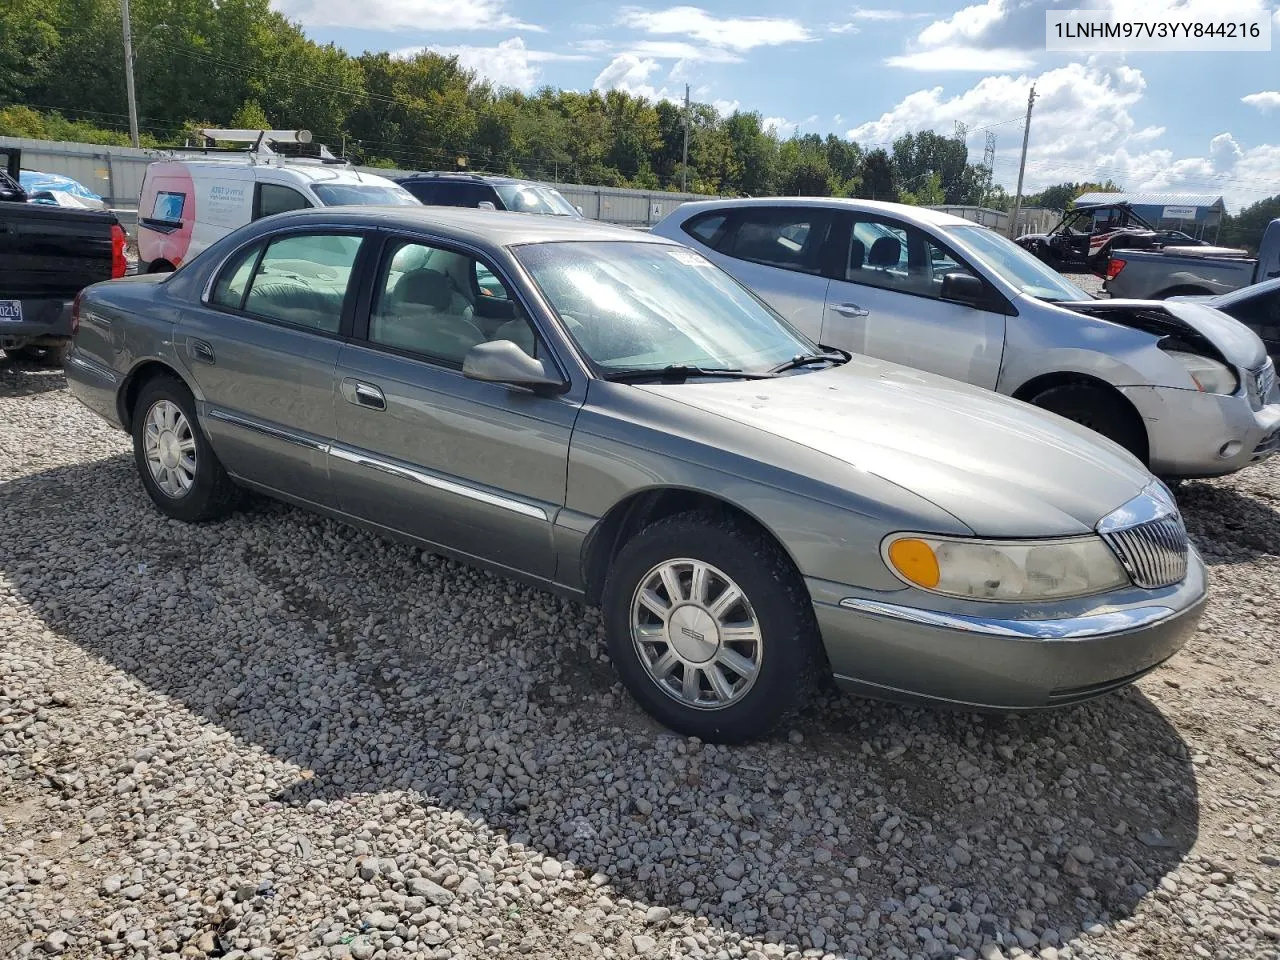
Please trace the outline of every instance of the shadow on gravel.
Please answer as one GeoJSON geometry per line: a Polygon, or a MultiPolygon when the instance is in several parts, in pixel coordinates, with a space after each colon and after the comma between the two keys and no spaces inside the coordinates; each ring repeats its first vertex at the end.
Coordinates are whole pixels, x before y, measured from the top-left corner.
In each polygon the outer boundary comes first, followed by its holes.
{"type": "Polygon", "coordinates": [[[1208,564],[1216,565],[1252,562],[1259,555],[1280,556],[1280,503],[1267,491],[1252,491],[1246,494],[1232,486],[1203,483],[1188,483],[1178,491],[1177,498],[1190,534],[1208,564]]]}
{"type": "Polygon", "coordinates": [[[302,770],[273,800],[294,805],[381,791],[414,791],[420,802],[450,809],[608,880],[626,898],[707,917],[712,924],[777,941],[881,956],[888,937],[910,954],[946,954],[999,937],[1006,945],[1066,939],[1088,923],[1119,920],[1187,854],[1198,836],[1198,789],[1185,744],[1159,711],[1136,688],[1060,713],[1010,717],[911,709],[824,694],[799,727],[803,736],[733,749],[700,747],[655,728],[624,695],[596,653],[600,639],[596,612],[276,504],[260,503],[221,525],[190,526],[161,519],[145,498],[126,456],[58,469],[0,485],[0,569],[48,626],[186,708],[302,770]]]}
{"type": "Polygon", "coordinates": [[[44,393],[65,388],[66,384],[65,377],[61,369],[52,368],[28,361],[15,359],[5,354],[0,353],[0,398],[12,398],[44,393]]]}

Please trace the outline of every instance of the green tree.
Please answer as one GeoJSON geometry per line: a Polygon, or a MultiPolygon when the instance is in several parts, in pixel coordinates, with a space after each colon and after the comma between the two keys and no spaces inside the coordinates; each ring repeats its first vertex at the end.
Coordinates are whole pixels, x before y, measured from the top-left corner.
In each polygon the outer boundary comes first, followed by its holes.
{"type": "Polygon", "coordinates": [[[856,195],[861,198],[879,200],[897,200],[899,193],[897,182],[897,173],[892,159],[884,149],[879,148],[866,154],[863,162],[862,180],[856,195]]]}
{"type": "Polygon", "coordinates": [[[1272,220],[1280,218],[1280,194],[1259,201],[1244,208],[1235,216],[1224,216],[1218,236],[1218,243],[1227,246],[1246,248],[1256,253],[1261,242],[1263,232],[1272,220]]]}

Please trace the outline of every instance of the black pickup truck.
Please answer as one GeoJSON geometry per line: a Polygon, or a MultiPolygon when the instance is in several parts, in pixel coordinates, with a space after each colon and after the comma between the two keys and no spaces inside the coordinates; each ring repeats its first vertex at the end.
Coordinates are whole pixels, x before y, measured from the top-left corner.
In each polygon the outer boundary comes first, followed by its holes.
{"type": "Polygon", "coordinates": [[[16,155],[0,156],[0,347],[9,355],[60,367],[73,333],[72,303],[81,290],[96,282],[123,276],[127,269],[124,230],[115,215],[104,211],[79,210],[28,202],[18,180],[16,155]]]}

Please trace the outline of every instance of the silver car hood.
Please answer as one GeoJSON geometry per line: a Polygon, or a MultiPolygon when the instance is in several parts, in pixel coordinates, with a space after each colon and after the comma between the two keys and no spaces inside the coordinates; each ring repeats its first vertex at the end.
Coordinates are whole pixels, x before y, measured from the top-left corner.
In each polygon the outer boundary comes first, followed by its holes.
{"type": "Polygon", "coordinates": [[[982,537],[1040,537],[1072,535],[1092,531],[1100,519],[1138,494],[1152,480],[1147,470],[1124,450],[1086,429],[1024,403],[965,384],[871,358],[857,357],[841,367],[766,380],[644,385],[642,389],[776,435],[849,464],[853,469],[882,478],[934,503],[982,537]]]}
{"type": "Polygon", "coordinates": [[[1163,315],[1165,323],[1170,326],[1169,333],[1177,333],[1179,327],[1193,331],[1208,340],[1229,362],[1246,369],[1254,369],[1265,361],[1266,349],[1258,334],[1234,318],[1203,302],[1180,298],[1176,300],[1156,301],[1124,299],[1088,301],[1081,303],[1059,303],[1055,305],[1127,326],[1147,329],[1147,324],[1140,321],[1155,314],[1163,315]]]}

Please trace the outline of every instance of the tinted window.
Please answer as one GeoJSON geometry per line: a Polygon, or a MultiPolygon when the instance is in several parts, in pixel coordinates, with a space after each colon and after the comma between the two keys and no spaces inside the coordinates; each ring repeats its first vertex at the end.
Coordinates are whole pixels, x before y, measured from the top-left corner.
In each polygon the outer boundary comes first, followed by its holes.
{"type": "Polygon", "coordinates": [[[255,219],[293,210],[310,208],[312,204],[302,193],[289,187],[267,183],[261,183],[256,185],[256,210],[255,219]]]}
{"type": "Polygon", "coordinates": [[[912,226],[891,221],[860,217],[854,224],[845,275],[848,281],[921,296],[940,297],[942,279],[948,273],[957,272],[971,273],[967,266],[926,233],[912,226]]]}
{"type": "Polygon", "coordinates": [[[436,183],[431,181],[411,181],[402,182],[401,186],[419,200],[422,204],[431,205],[435,204],[438,191],[436,183]]]}
{"type": "Polygon", "coordinates": [[[1267,342],[1269,350],[1275,351],[1276,343],[1280,343],[1280,287],[1269,292],[1242,299],[1220,308],[1231,316],[1248,326],[1267,342]]]}
{"type": "Polygon", "coordinates": [[[486,184],[463,181],[444,180],[438,182],[434,204],[439,205],[446,205],[464,207],[476,207],[481,201],[488,201],[501,209],[499,199],[493,189],[486,184]]]}
{"type": "Polygon", "coordinates": [[[157,192],[152,215],[153,219],[170,223],[181,223],[186,197],[185,193],[161,191],[157,192]]]}
{"type": "Polygon", "coordinates": [[[533,329],[497,276],[486,266],[467,254],[408,241],[396,245],[380,276],[368,332],[370,342],[405,351],[458,368],[469,350],[478,344],[492,340],[511,340],[532,356],[538,355],[533,329]]]}
{"type": "Polygon", "coordinates": [[[210,302],[235,309],[241,309],[251,274],[261,248],[261,244],[255,244],[238,253],[227,262],[215,283],[210,298],[210,302]]]}
{"type": "Polygon", "coordinates": [[[344,302],[361,241],[359,237],[335,235],[303,235],[281,238],[270,243],[256,270],[243,305],[244,310],[259,316],[326,333],[338,333],[344,302]]]}
{"type": "Polygon", "coordinates": [[[545,215],[578,217],[580,213],[557,190],[537,184],[529,183],[500,184],[494,189],[507,210],[545,215]]]}
{"type": "Polygon", "coordinates": [[[827,238],[830,227],[830,214],[819,208],[744,208],[739,212],[729,233],[718,246],[719,250],[740,259],[796,271],[812,273],[820,273],[819,254],[827,238]]]}
{"type": "Polygon", "coordinates": [[[356,205],[419,205],[419,201],[411,194],[399,187],[373,184],[316,184],[311,187],[325,206],[356,205]]]}
{"type": "Polygon", "coordinates": [[[705,244],[714,248],[717,247],[718,235],[727,218],[726,214],[714,213],[699,216],[685,223],[682,228],[688,233],[705,244]]]}

